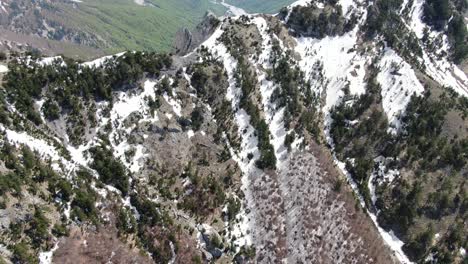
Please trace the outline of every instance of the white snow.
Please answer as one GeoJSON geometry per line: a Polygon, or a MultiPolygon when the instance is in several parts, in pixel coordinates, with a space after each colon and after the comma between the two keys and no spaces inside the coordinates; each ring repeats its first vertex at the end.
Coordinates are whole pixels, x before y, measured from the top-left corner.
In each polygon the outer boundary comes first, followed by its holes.
{"type": "Polygon", "coordinates": [[[69,218],[70,220],[71,205],[71,201],[69,201],[66,205],[65,209],[64,210],[64,214],[68,220],[69,218]]]}
{"type": "Polygon", "coordinates": [[[194,135],[194,131],[192,130],[188,130],[187,133],[189,139],[193,137],[194,135]]]}
{"type": "MultiPolygon", "coordinates": [[[[133,147],[127,143],[125,135],[131,133],[136,126],[136,123],[128,127],[125,127],[124,122],[129,116],[131,114],[137,112],[141,114],[141,119],[137,122],[155,122],[159,120],[157,116],[152,117],[150,111],[149,107],[145,98],[150,98],[155,99],[155,86],[157,82],[153,80],[146,80],[143,85],[143,90],[139,91],[119,92],[110,112],[110,119],[101,116],[101,109],[106,107],[106,103],[101,106],[97,113],[99,121],[101,120],[100,128],[104,126],[109,120],[113,128],[113,129],[109,136],[110,141],[114,151],[114,156],[120,159],[128,169],[133,172],[137,172],[141,169],[140,160],[147,155],[144,154],[144,148],[141,144],[133,147]],[[130,163],[125,156],[125,152],[133,148],[136,151],[130,163]]],[[[81,146],[77,149],[71,151],[81,162],[85,162],[87,159],[82,156],[82,152],[90,147],[90,145],[86,146],[81,146]]]]}
{"type": "Polygon", "coordinates": [[[43,57],[36,60],[33,60],[31,56],[25,56],[27,57],[22,57],[18,59],[20,62],[24,62],[26,66],[27,65],[31,67],[31,63],[35,63],[40,66],[43,67],[51,65],[57,62],[60,62],[59,66],[66,66],[66,64],[62,57],[61,56],[47,57],[43,57]]]}
{"type": "MultiPolygon", "coordinates": [[[[365,92],[365,67],[369,59],[360,55],[353,50],[356,41],[357,28],[341,37],[327,37],[320,40],[308,38],[299,38],[296,50],[303,56],[299,64],[317,92],[327,92],[325,105],[322,110],[327,114],[331,107],[337,103],[343,94],[342,88],[348,85],[351,94],[361,94],[365,92]],[[324,73],[324,78],[319,77],[324,73]]],[[[248,189],[244,187],[249,183],[246,176],[256,173],[255,165],[245,157],[250,153],[254,155],[254,159],[258,158],[257,139],[253,134],[254,130],[249,123],[250,117],[241,109],[235,112],[235,118],[241,136],[241,144],[239,154],[231,149],[233,159],[237,161],[243,173],[242,181],[243,191],[248,189]]],[[[237,63],[228,53],[225,47],[221,43],[216,43],[216,39],[222,34],[221,26],[204,44],[216,56],[221,58],[227,72],[229,83],[227,98],[231,102],[233,109],[238,109],[239,99],[241,93],[233,78],[237,63]]],[[[273,127],[282,118],[274,118],[273,114],[281,117],[281,111],[269,112],[272,107],[266,99],[270,97],[274,85],[267,81],[261,72],[257,72],[261,88],[262,102],[266,116],[270,123],[270,130],[275,131],[281,126],[273,127]]],[[[378,226],[375,216],[369,213],[384,239],[403,263],[410,263],[400,248],[404,244],[391,233],[386,232],[378,226]]],[[[236,226],[232,233],[241,234],[246,234],[252,224],[243,217],[240,225],[236,226]]],[[[257,60],[268,69],[269,46],[263,43],[262,52],[257,60]]],[[[261,18],[254,18],[252,22],[257,25],[265,41],[268,37],[265,33],[265,27],[261,18]]],[[[338,166],[344,171],[353,187],[357,192],[357,186],[346,171],[344,163],[336,161],[338,166]]],[[[277,151],[281,142],[279,135],[272,143],[277,151]]],[[[245,241],[241,241],[238,245],[245,243],[250,243],[251,238],[247,236],[245,241]]],[[[305,1],[301,1],[296,4],[305,4],[305,1]]],[[[272,133],[274,140],[276,133],[272,133]]],[[[246,197],[247,203],[250,198],[246,197]]],[[[363,205],[362,196],[360,201],[363,205]]]]}
{"type": "Polygon", "coordinates": [[[349,18],[350,14],[351,14],[350,11],[356,7],[354,0],[341,0],[337,3],[342,6],[342,10],[345,17],[349,18]]]}
{"type": "MultiPolygon", "coordinates": [[[[459,94],[468,97],[468,79],[465,73],[454,64],[448,61],[446,55],[439,56],[423,49],[423,54],[420,63],[425,66],[425,72],[434,79],[441,85],[451,87],[459,94]]],[[[408,28],[414,32],[419,39],[423,38],[423,33],[426,26],[422,19],[423,6],[424,2],[423,0],[415,0],[413,4],[408,28]]],[[[450,47],[449,41],[447,37],[444,33],[431,30],[428,33],[430,39],[442,39],[442,45],[435,52],[439,54],[445,54],[449,53],[450,47]]]]}
{"type": "Polygon", "coordinates": [[[445,58],[439,60],[432,58],[425,52],[423,52],[423,58],[426,68],[426,73],[433,78],[442,85],[446,86],[451,87],[459,94],[468,97],[468,79],[466,75],[455,65],[449,62],[445,58]]]}
{"type": "Polygon", "coordinates": [[[292,8],[298,6],[306,6],[312,1],[310,0],[299,0],[295,2],[288,6],[290,8],[292,8]]]}
{"type": "Polygon", "coordinates": [[[393,169],[387,169],[386,162],[387,160],[391,161],[394,158],[387,158],[380,156],[376,158],[375,157],[374,162],[378,164],[378,167],[374,170],[370,176],[368,183],[368,187],[370,192],[372,202],[374,206],[377,199],[375,192],[376,185],[380,185],[384,183],[388,183],[391,184],[395,178],[397,178],[400,174],[399,170],[393,169]]]}
{"type": "Polygon", "coordinates": [[[83,152],[89,149],[91,144],[91,142],[87,143],[89,144],[83,145],[82,145],[76,148],[72,146],[67,146],[67,150],[69,151],[72,161],[82,166],[87,166],[88,163],[91,162],[91,158],[85,158],[83,154],[83,152]]]}
{"type": "Polygon", "coordinates": [[[42,264],[52,264],[52,260],[53,254],[58,248],[58,241],[50,251],[42,252],[39,253],[39,263],[42,264]]]}
{"type": "MultiPolygon", "coordinates": [[[[377,227],[378,231],[385,242],[390,248],[394,253],[398,260],[403,264],[409,264],[413,263],[407,258],[401,247],[405,244],[394,235],[393,231],[388,232],[381,228],[377,221],[376,215],[366,209],[368,214],[376,227],[377,227]]],[[[346,177],[348,182],[356,194],[359,200],[362,207],[366,208],[363,199],[358,190],[357,185],[345,167],[345,163],[341,162],[334,156],[334,161],[346,177]]]]}
{"type": "Polygon", "coordinates": [[[8,67],[4,65],[0,65],[0,73],[3,73],[8,72],[8,67]]]}
{"type": "Polygon", "coordinates": [[[322,39],[307,38],[303,37],[296,39],[297,43],[295,50],[302,56],[298,63],[300,68],[304,72],[306,80],[310,81],[312,90],[321,97],[325,92],[325,101],[322,110],[324,114],[324,125],[327,141],[331,143],[328,130],[331,124],[330,111],[341,99],[344,95],[343,89],[348,86],[350,95],[357,95],[364,94],[366,89],[365,77],[367,64],[372,59],[357,53],[354,49],[357,39],[358,25],[355,29],[341,36],[331,37],[328,36],[322,39]]]}
{"type": "Polygon", "coordinates": [[[50,65],[57,61],[58,61],[62,62],[60,64],[61,66],[65,66],[66,65],[61,56],[56,56],[52,57],[44,57],[38,60],[37,63],[42,67],[50,65]]]}
{"type": "Polygon", "coordinates": [[[375,205],[376,201],[377,201],[377,197],[375,191],[375,182],[374,182],[376,177],[376,173],[374,172],[370,175],[368,183],[368,187],[371,199],[372,204],[375,205]]]}
{"type": "Polygon", "coordinates": [[[246,11],[241,8],[231,5],[225,2],[225,0],[222,0],[222,2],[220,4],[224,6],[228,9],[228,12],[226,13],[230,13],[233,16],[237,17],[238,16],[245,15],[249,14],[246,11]]]}
{"type": "Polygon", "coordinates": [[[406,8],[408,4],[409,0],[403,0],[403,4],[402,2],[399,12],[400,15],[403,15],[403,12],[406,8]]]}
{"type": "Polygon", "coordinates": [[[144,99],[146,96],[155,99],[155,89],[156,81],[146,80],[143,86],[143,91],[139,94],[133,94],[133,95],[128,92],[120,92],[111,112],[111,120],[118,120],[122,121],[126,119],[131,113],[140,111],[146,113],[144,114],[149,114],[149,111],[146,100],[144,99]]]}
{"type": "Polygon", "coordinates": [[[66,176],[70,176],[71,172],[75,170],[78,164],[85,166],[88,164],[86,163],[81,163],[79,159],[75,160],[69,161],[62,157],[59,151],[52,145],[45,140],[36,138],[31,136],[25,132],[19,132],[8,129],[4,129],[2,125],[2,127],[0,127],[0,131],[5,131],[8,141],[18,147],[22,144],[28,146],[32,150],[38,153],[41,157],[45,158],[49,158],[52,163],[51,166],[55,171],[66,172],[66,176]]]}
{"type": "Polygon", "coordinates": [[[178,116],[182,116],[182,112],[181,114],[182,109],[181,105],[179,101],[173,98],[175,96],[170,96],[166,93],[164,93],[163,97],[170,106],[171,104],[173,112],[178,116]]]}
{"type": "Polygon", "coordinates": [[[45,98],[41,98],[41,99],[36,101],[35,103],[37,107],[39,113],[43,122],[45,122],[45,118],[44,114],[42,110],[42,107],[45,102],[45,98]]]}
{"type": "MultiPolygon", "coordinates": [[[[286,134],[283,121],[285,108],[277,110],[277,105],[271,102],[271,97],[276,87],[276,85],[271,81],[267,80],[267,76],[264,70],[259,70],[257,67],[257,80],[260,85],[260,90],[262,98],[262,103],[266,121],[269,125],[269,129],[272,137],[270,141],[274,148],[277,161],[278,168],[281,167],[282,163],[287,157],[287,149],[284,145],[286,134]]],[[[268,32],[268,26],[266,20],[262,17],[255,17],[252,21],[257,27],[262,37],[262,52],[256,60],[252,59],[251,60],[252,65],[260,65],[264,69],[271,69],[272,67],[270,60],[272,53],[272,39],[268,32]]]]}
{"type": "Polygon", "coordinates": [[[0,7],[1,11],[6,12],[4,13],[8,14],[8,12],[5,7],[4,3],[1,1],[0,2],[0,7]]]}
{"type": "Polygon", "coordinates": [[[176,258],[177,256],[175,250],[175,246],[174,246],[172,241],[170,241],[170,247],[172,256],[170,261],[167,263],[172,264],[176,263],[176,258]]]}
{"type": "Polygon", "coordinates": [[[142,166],[140,163],[140,160],[146,156],[143,151],[144,149],[145,148],[141,145],[137,145],[136,148],[136,150],[130,168],[129,168],[131,172],[135,173],[141,170],[142,166]]]}
{"type": "MultiPolygon", "coordinates": [[[[52,162],[62,162],[63,160],[57,150],[47,142],[44,140],[35,138],[29,135],[25,132],[19,132],[8,129],[5,129],[2,127],[6,134],[7,139],[13,144],[17,146],[23,144],[28,146],[32,150],[37,152],[41,156],[45,156],[50,157],[52,162]]],[[[57,164],[53,164],[54,169],[58,169],[57,164]]]]}
{"type": "MultiPolygon", "coordinates": [[[[227,142],[233,159],[238,163],[240,168],[243,173],[243,177],[241,178],[242,188],[246,196],[247,204],[249,204],[251,195],[248,188],[249,182],[248,175],[259,172],[253,161],[259,158],[260,154],[257,147],[258,143],[258,139],[255,135],[255,130],[250,124],[250,117],[243,109],[239,109],[239,105],[241,90],[236,84],[234,76],[238,62],[228,53],[227,49],[222,43],[218,43],[217,40],[223,33],[221,25],[212,35],[212,36],[202,44],[209,49],[214,56],[219,57],[223,63],[227,73],[229,85],[226,94],[226,99],[230,101],[233,110],[235,111],[234,118],[238,126],[238,132],[241,137],[240,151],[238,153],[230,147],[228,140],[227,142]],[[248,154],[254,155],[251,161],[247,158],[248,154]]],[[[237,246],[237,251],[242,245],[252,245],[252,237],[248,234],[252,224],[248,216],[244,214],[245,208],[242,206],[240,215],[236,216],[238,221],[233,227],[226,232],[226,238],[231,234],[235,235],[236,239],[233,244],[237,246]]]]}
{"type": "Polygon", "coordinates": [[[135,2],[136,4],[141,6],[145,6],[145,1],[143,0],[134,0],[134,4],[135,2]]]}
{"type": "Polygon", "coordinates": [[[424,0],[414,0],[413,5],[411,11],[411,16],[410,27],[414,32],[420,40],[423,36],[424,28],[426,27],[422,20],[421,21],[422,16],[424,0]]]}
{"type": "MultiPolygon", "coordinates": [[[[354,48],[357,42],[357,36],[359,25],[366,19],[366,10],[360,10],[364,14],[355,29],[341,36],[333,37],[326,37],[322,39],[305,38],[303,37],[297,39],[297,45],[295,49],[301,56],[299,64],[306,77],[311,83],[313,89],[319,94],[326,93],[325,99],[325,103],[322,108],[325,116],[325,133],[329,144],[333,146],[333,143],[329,135],[329,127],[331,120],[329,114],[330,109],[340,101],[344,94],[342,89],[347,86],[351,95],[359,95],[365,93],[366,84],[365,81],[365,68],[370,63],[372,58],[357,53],[354,48]]],[[[396,257],[403,263],[411,263],[402,250],[403,242],[394,236],[392,232],[387,232],[380,227],[376,220],[376,216],[368,211],[368,213],[373,221],[382,237],[389,246],[395,253],[396,257]]],[[[345,175],[348,182],[355,192],[362,206],[365,208],[363,199],[359,192],[356,184],[349,173],[345,170],[345,163],[340,161],[334,156],[335,163],[345,175]]],[[[404,74],[404,81],[410,83],[414,81],[413,77],[414,72],[404,74]]],[[[388,95],[388,103],[391,103],[392,94],[387,91],[388,95]]],[[[387,104],[387,111],[398,111],[390,108],[391,104],[387,104]]],[[[405,67],[406,70],[411,68],[405,67]]]]}
{"type": "Polygon", "coordinates": [[[357,34],[358,26],[354,30],[342,36],[332,37],[326,37],[320,40],[311,38],[302,37],[297,39],[297,45],[295,49],[301,56],[301,60],[298,64],[304,72],[306,76],[311,82],[312,86],[318,93],[322,93],[326,92],[326,98],[323,110],[326,113],[335,105],[344,94],[342,90],[348,84],[351,95],[357,95],[365,93],[366,84],[364,79],[365,75],[365,67],[367,59],[353,50],[357,39],[357,34]]]}
{"type": "Polygon", "coordinates": [[[417,78],[415,73],[411,66],[402,59],[396,52],[389,48],[388,47],[385,51],[383,56],[378,65],[380,69],[377,78],[378,83],[381,85],[382,101],[383,108],[389,120],[389,132],[396,134],[401,127],[399,120],[399,116],[404,112],[413,94],[420,95],[424,92],[424,88],[417,78]]]}
{"type": "Polygon", "coordinates": [[[115,57],[117,58],[120,57],[126,53],[127,52],[123,52],[112,55],[106,56],[93,60],[94,61],[85,62],[80,65],[85,66],[92,68],[97,68],[103,65],[109,59],[111,59],[115,57]]]}
{"type": "Polygon", "coordinates": [[[375,215],[371,213],[369,213],[369,215],[376,226],[380,234],[384,240],[394,253],[398,260],[403,264],[408,264],[412,263],[405,254],[402,249],[404,242],[402,242],[399,238],[394,235],[393,231],[388,232],[381,228],[378,223],[375,215]]]}

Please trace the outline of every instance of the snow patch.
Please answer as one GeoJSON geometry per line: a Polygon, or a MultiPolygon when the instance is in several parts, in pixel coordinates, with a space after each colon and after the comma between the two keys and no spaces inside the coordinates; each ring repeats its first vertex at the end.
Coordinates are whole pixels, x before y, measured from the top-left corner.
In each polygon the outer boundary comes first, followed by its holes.
{"type": "Polygon", "coordinates": [[[70,220],[71,205],[71,201],[69,201],[66,205],[65,209],[64,210],[64,214],[68,220],[69,218],[70,220]]]}
{"type": "Polygon", "coordinates": [[[149,115],[149,109],[146,102],[145,97],[155,99],[155,88],[156,82],[154,81],[146,80],[143,86],[143,90],[140,94],[130,95],[129,96],[129,92],[120,92],[111,112],[111,120],[119,120],[124,121],[131,113],[138,112],[144,112],[145,116],[149,115]]]}
{"type": "Polygon", "coordinates": [[[62,57],[60,56],[55,56],[53,57],[46,57],[42,58],[37,61],[38,64],[43,67],[51,65],[56,62],[60,61],[61,62],[60,65],[62,66],[66,66],[65,62],[64,62],[62,57]]]}
{"type": "Polygon", "coordinates": [[[342,6],[342,11],[345,16],[345,17],[349,18],[351,13],[349,12],[352,10],[356,7],[354,0],[341,0],[337,3],[342,6]]]}
{"type": "Polygon", "coordinates": [[[449,62],[445,58],[438,60],[430,57],[427,53],[423,51],[423,57],[424,63],[426,67],[426,73],[437,81],[439,84],[453,88],[457,93],[463,96],[468,97],[468,79],[464,72],[460,70],[457,66],[449,62]]]}
{"type": "Polygon", "coordinates": [[[193,137],[194,135],[194,131],[192,130],[188,130],[187,133],[189,139],[193,137]]]}
{"type": "MultiPolygon", "coordinates": [[[[249,204],[251,195],[248,190],[249,182],[248,176],[254,173],[259,173],[253,161],[259,158],[260,154],[258,150],[258,140],[255,134],[255,130],[250,124],[250,117],[243,109],[239,109],[239,102],[242,91],[236,84],[234,76],[237,66],[237,62],[229,53],[226,47],[216,40],[222,35],[223,31],[220,26],[203,45],[209,49],[214,56],[219,57],[223,63],[227,73],[229,85],[226,94],[226,99],[231,102],[232,109],[234,109],[234,119],[238,126],[238,132],[241,137],[240,149],[238,153],[230,147],[229,142],[227,142],[229,149],[234,160],[238,163],[240,168],[243,173],[243,177],[241,178],[242,188],[246,196],[247,204],[249,204]],[[246,158],[249,154],[253,155],[252,159],[246,158]]],[[[240,214],[236,216],[237,221],[231,229],[226,232],[226,238],[230,239],[230,234],[235,234],[236,240],[233,242],[238,251],[241,246],[247,246],[252,244],[252,237],[248,234],[251,227],[251,223],[249,217],[244,213],[246,209],[242,206],[240,214]]]]}
{"type": "Polygon", "coordinates": [[[1,0],[0,3],[0,7],[1,11],[6,12],[4,13],[8,14],[8,12],[3,2],[1,0]]]}
{"type": "Polygon", "coordinates": [[[388,160],[393,160],[393,158],[385,158],[381,156],[380,156],[376,158],[375,157],[374,162],[378,164],[378,168],[374,170],[370,176],[368,183],[368,186],[371,197],[372,204],[375,205],[375,203],[377,199],[375,192],[376,185],[380,185],[384,183],[392,183],[394,179],[398,177],[400,174],[399,170],[393,169],[387,169],[386,162],[388,160]]]}
{"type": "Polygon", "coordinates": [[[295,2],[288,6],[290,7],[303,6],[308,6],[306,5],[310,4],[311,0],[299,0],[295,2]]]}
{"type": "MultiPolygon", "coordinates": [[[[143,145],[137,145],[134,149],[134,155],[131,161],[127,161],[125,153],[133,147],[126,142],[126,137],[121,134],[129,134],[136,127],[136,123],[129,127],[125,127],[124,122],[132,113],[140,113],[140,118],[138,122],[155,122],[159,120],[157,116],[151,116],[150,109],[145,98],[150,98],[154,100],[156,96],[155,91],[155,86],[158,82],[151,80],[146,80],[143,85],[143,90],[138,92],[119,92],[118,97],[110,113],[110,120],[107,118],[98,118],[102,120],[101,127],[105,125],[109,120],[112,125],[113,129],[109,137],[111,144],[114,149],[114,153],[115,157],[119,158],[130,171],[137,172],[141,169],[140,160],[145,157],[143,145]]],[[[79,151],[75,154],[79,155],[79,151]]],[[[79,159],[83,161],[83,157],[79,159]]],[[[100,115],[99,110],[97,115],[100,115]]]]}
{"type": "Polygon", "coordinates": [[[423,36],[424,28],[426,27],[424,23],[423,23],[421,19],[422,17],[424,0],[414,0],[413,5],[411,11],[411,19],[410,26],[411,28],[420,40],[423,36]]]}
{"type": "Polygon", "coordinates": [[[45,116],[42,110],[42,107],[45,102],[45,98],[41,98],[41,99],[36,101],[35,103],[37,107],[39,113],[43,122],[45,122],[45,116]]]}
{"type": "Polygon", "coordinates": [[[60,170],[59,163],[69,163],[61,157],[59,152],[52,146],[44,140],[35,138],[29,135],[25,132],[19,132],[8,129],[1,128],[6,134],[7,139],[12,143],[17,146],[23,144],[27,146],[32,150],[37,152],[40,156],[44,157],[45,156],[50,157],[52,162],[56,162],[51,166],[56,170],[60,170]]]}
{"type": "Polygon", "coordinates": [[[53,254],[58,248],[58,241],[50,251],[42,252],[39,253],[39,263],[42,264],[52,264],[52,260],[53,254]]]}
{"type": "Polygon", "coordinates": [[[131,164],[130,168],[129,168],[131,172],[135,173],[139,171],[140,171],[143,166],[140,164],[140,160],[146,156],[144,153],[144,147],[141,145],[137,145],[136,148],[136,150],[133,158],[131,164]]]}
{"type": "MultiPolygon", "coordinates": [[[[447,60],[446,56],[441,57],[434,54],[431,54],[427,51],[423,49],[422,52],[423,54],[420,63],[425,66],[426,73],[440,84],[444,86],[452,87],[458,94],[468,97],[468,79],[465,73],[457,66],[447,60]]],[[[414,0],[410,16],[411,15],[408,28],[414,32],[419,39],[422,39],[426,25],[422,20],[423,7],[424,1],[422,0],[414,0]]],[[[442,32],[433,31],[429,29],[428,35],[432,39],[442,38],[442,44],[436,53],[445,54],[450,54],[450,45],[447,36],[442,32]]]]}
{"type": "Polygon", "coordinates": [[[323,110],[326,114],[335,105],[344,94],[342,89],[348,85],[350,94],[357,95],[365,93],[366,84],[364,79],[365,75],[366,58],[358,54],[354,49],[356,43],[358,26],[354,30],[342,36],[332,37],[328,36],[322,39],[307,38],[303,37],[297,39],[297,45],[295,49],[301,56],[301,60],[299,65],[308,80],[311,81],[312,87],[320,94],[326,92],[326,98],[323,110]]]}
{"type": "Polygon", "coordinates": [[[82,145],[76,148],[72,146],[67,146],[67,150],[69,151],[72,161],[82,166],[87,166],[88,163],[91,162],[91,158],[85,158],[85,155],[84,157],[83,152],[89,149],[91,144],[91,142],[87,143],[89,144],[83,145],[82,145]]]}
{"type": "Polygon", "coordinates": [[[229,4],[224,1],[226,0],[222,0],[222,2],[220,4],[224,6],[228,9],[227,13],[231,15],[236,17],[238,16],[247,15],[248,13],[243,9],[229,4]]]}
{"type": "Polygon", "coordinates": [[[377,80],[381,86],[382,90],[382,104],[389,121],[389,132],[396,134],[402,126],[398,118],[405,110],[413,94],[420,95],[424,92],[424,88],[417,78],[415,73],[411,66],[402,59],[394,50],[387,48],[385,51],[383,56],[378,65],[380,69],[377,76],[377,80]]]}
{"type": "Polygon", "coordinates": [[[171,97],[166,93],[164,93],[163,97],[170,106],[171,104],[173,112],[178,116],[182,116],[182,112],[181,114],[182,108],[180,102],[179,102],[171,96],[171,97]]]}
{"type": "Polygon", "coordinates": [[[126,53],[127,52],[123,52],[113,55],[106,56],[96,59],[92,61],[82,63],[81,65],[84,66],[92,68],[96,68],[100,67],[105,64],[106,61],[113,58],[117,58],[120,57],[126,53]]]}
{"type": "Polygon", "coordinates": [[[8,72],[8,67],[4,65],[0,65],[0,73],[4,73],[8,72]]]}
{"type": "MultiPolygon", "coordinates": [[[[272,137],[270,141],[274,148],[276,157],[278,162],[278,167],[281,167],[283,161],[285,161],[287,156],[287,149],[284,145],[285,138],[287,134],[283,123],[285,107],[278,110],[276,104],[271,102],[271,97],[277,86],[271,81],[267,80],[267,76],[265,72],[257,68],[257,80],[260,85],[260,89],[262,100],[263,109],[266,121],[269,126],[269,130],[272,137]]],[[[252,65],[261,65],[263,69],[271,69],[272,67],[270,60],[272,53],[272,45],[273,41],[268,32],[268,26],[266,20],[262,17],[255,17],[252,21],[257,27],[262,37],[262,52],[255,62],[252,58],[251,61],[252,65]]]]}

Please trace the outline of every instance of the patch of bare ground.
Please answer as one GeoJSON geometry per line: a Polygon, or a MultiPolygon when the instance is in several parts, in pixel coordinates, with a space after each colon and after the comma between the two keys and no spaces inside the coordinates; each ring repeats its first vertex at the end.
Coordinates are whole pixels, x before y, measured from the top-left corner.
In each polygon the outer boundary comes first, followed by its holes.
{"type": "MultiPolygon", "coordinates": [[[[467,131],[468,123],[468,118],[462,118],[462,113],[457,110],[450,110],[445,117],[444,121],[444,125],[442,127],[442,131],[443,135],[449,139],[453,139],[455,137],[460,138],[464,138],[468,136],[468,129],[467,131]]],[[[425,75],[417,71],[417,76],[420,81],[430,92],[430,98],[435,101],[439,100],[441,95],[445,92],[447,92],[446,88],[442,87],[436,82],[425,75]]],[[[465,60],[465,62],[458,66],[463,67],[465,74],[468,67],[468,64],[465,60]]]]}
{"type": "Polygon", "coordinates": [[[117,235],[117,229],[112,227],[107,226],[97,230],[85,229],[77,227],[72,228],[68,237],[61,239],[58,245],[58,249],[54,252],[53,259],[53,263],[74,264],[107,263],[153,263],[150,257],[141,253],[137,247],[131,248],[125,243],[120,240],[117,235]]]}
{"type": "Polygon", "coordinates": [[[253,200],[250,204],[256,225],[253,234],[254,243],[256,248],[256,262],[264,263],[329,263],[396,263],[392,254],[386,246],[368,216],[357,205],[351,189],[345,186],[339,191],[333,191],[334,184],[341,176],[339,171],[335,167],[331,156],[323,146],[312,143],[310,152],[299,152],[292,154],[290,158],[277,173],[272,172],[250,175],[251,189],[253,200]]]}
{"type": "Polygon", "coordinates": [[[382,239],[377,229],[369,217],[357,203],[353,191],[349,185],[343,184],[343,187],[338,192],[333,190],[333,186],[337,180],[346,178],[336,166],[328,149],[321,145],[312,142],[310,146],[314,157],[318,163],[321,170],[325,172],[322,179],[327,186],[329,191],[328,193],[331,200],[338,200],[343,202],[343,214],[347,223],[349,224],[351,233],[359,237],[362,242],[363,247],[361,249],[362,253],[367,254],[373,263],[398,263],[391,251],[382,239]]]}

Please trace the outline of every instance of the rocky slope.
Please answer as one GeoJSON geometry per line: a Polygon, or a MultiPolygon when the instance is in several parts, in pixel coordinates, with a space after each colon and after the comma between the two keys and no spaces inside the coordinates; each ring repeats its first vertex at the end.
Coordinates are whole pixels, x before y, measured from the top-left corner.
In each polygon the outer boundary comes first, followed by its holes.
{"type": "Polygon", "coordinates": [[[83,63],[59,57],[47,58],[10,54],[8,66],[2,70],[1,141],[1,255],[6,262],[103,263],[192,263],[212,262],[261,263],[408,263],[412,262],[461,263],[466,260],[466,127],[468,79],[455,63],[466,59],[456,49],[458,36],[423,23],[424,3],[413,1],[399,3],[381,0],[372,5],[358,1],[318,2],[300,1],[282,10],[278,16],[246,15],[223,18],[200,29],[200,36],[182,35],[181,55],[127,52],[83,63]],[[196,42],[203,43],[190,51],[196,42]]]}

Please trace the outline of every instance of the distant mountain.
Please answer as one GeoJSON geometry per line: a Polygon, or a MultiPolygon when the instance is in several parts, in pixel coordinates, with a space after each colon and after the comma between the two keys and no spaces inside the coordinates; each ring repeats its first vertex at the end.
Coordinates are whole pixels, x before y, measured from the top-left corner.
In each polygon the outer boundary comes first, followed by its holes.
{"type": "Polygon", "coordinates": [[[60,0],[56,1],[2,0],[2,8],[0,8],[0,26],[6,30],[25,35],[31,35],[57,41],[82,45],[102,50],[107,53],[125,50],[148,50],[169,51],[177,30],[184,27],[191,29],[200,22],[208,11],[221,15],[226,9],[222,5],[214,3],[208,0],[172,0],[154,1],[110,0],[84,1],[60,0]]]}

